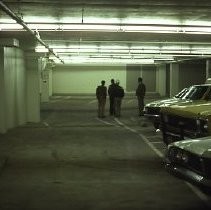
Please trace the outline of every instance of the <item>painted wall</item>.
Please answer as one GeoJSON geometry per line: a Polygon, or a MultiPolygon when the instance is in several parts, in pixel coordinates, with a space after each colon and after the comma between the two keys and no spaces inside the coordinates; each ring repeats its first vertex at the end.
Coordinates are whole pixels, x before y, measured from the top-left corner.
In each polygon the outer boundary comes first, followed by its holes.
{"type": "Polygon", "coordinates": [[[143,82],[146,86],[146,91],[149,92],[156,92],[156,66],[154,65],[143,65],[141,69],[142,70],[141,73],[141,77],[143,78],[143,82]]]}
{"type": "Polygon", "coordinates": [[[129,92],[133,92],[136,90],[137,86],[137,81],[138,77],[142,77],[143,78],[143,82],[146,86],[147,93],[148,92],[156,92],[156,66],[154,65],[127,65],[127,72],[126,77],[127,91],[129,92]]]}
{"type": "Polygon", "coordinates": [[[120,85],[124,88],[126,88],[126,67],[124,66],[78,66],[62,65],[58,65],[54,68],[52,78],[53,94],[78,94],[82,93],[89,94],[95,94],[96,88],[100,84],[101,80],[105,80],[106,82],[106,86],[110,85],[110,81],[112,78],[120,80],[120,85]]]}
{"type": "Polygon", "coordinates": [[[0,99],[1,97],[0,104],[0,133],[5,133],[9,129],[25,123],[26,121],[26,86],[25,88],[26,82],[25,73],[24,56],[22,50],[17,48],[9,47],[2,47],[0,50],[0,61],[1,59],[0,66],[0,99]]]}
{"type": "Polygon", "coordinates": [[[200,61],[193,61],[184,63],[180,63],[179,68],[179,87],[181,90],[186,87],[196,84],[201,84],[205,82],[206,80],[206,60],[201,60],[203,61],[198,60],[200,61]]]}
{"type": "Polygon", "coordinates": [[[120,80],[120,85],[124,88],[126,92],[134,92],[137,86],[137,78],[141,76],[147,88],[147,92],[156,92],[156,66],[148,65],[138,65],[116,66],[85,66],[57,65],[53,71],[52,80],[53,94],[77,94],[84,93],[91,94],[95,93],[95,90],[98,84],[99,85],[101,80],[105,80],[108,87],[112,78],[120,80]]]}
{"type": "Polygon", "coordinates": [[[163,65],[158,65],[156,71],[156,91],[162,96],[166,96],[166,70],[167,72],[166,68],[166,64],[161,64],[163,65]]]}
{"type": "Polygon", "coordinates": [[[134,92],[136,90],[138,82],[137,84],[137,78],[142,76],[141,71],[141,66],[139,65],[127,65],[126,74],[126,79],[127,77],[126,82],[127,80],[126,85],[127,92],[134,92]]]}
{"type": "Polygon", "coordinates": [[[206,61],[204,60],[198,60],[194,61],[188,61],[181,63],[174,63],[170,64],[170,94],[171,98],[173,96],[183,89],[183,88],[188,87],[195,84],[203,84],[206,80],[206,61]]]}

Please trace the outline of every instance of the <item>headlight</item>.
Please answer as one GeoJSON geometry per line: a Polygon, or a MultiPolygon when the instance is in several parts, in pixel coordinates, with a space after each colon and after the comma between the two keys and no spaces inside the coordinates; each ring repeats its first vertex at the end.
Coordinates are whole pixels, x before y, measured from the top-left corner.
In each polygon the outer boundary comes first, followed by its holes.
{"type": "Polygon", "coordinates": [[[204,135],[208,133],[208,128],[209,130],[208,126],[209,122],[208,123],[208,119],[205,119],[200,118],[196,119],[196,122],[197,130],[199,134],[204,135]]]}
{"type": "Polygon", "coordinates": [[[197,126],[201,125],[200,124],[200,120],[198,118],[196,121],[197,126]]]}
{"type": "Polygon", "coordinates": [[[182,161],[185,163],[187,163],[189,159],[189,158],[185,151],[183,151],[182,157],[182,161]]]}
{"type": "Polygon", "coordinates": [[[168,156],[169,160],[172,162],[179,163],[183,163],[183,164],[187,163],[189,158],[187,153],[186,152],[186,151],[180,149],[175,147],[171,147],[170,149],[169,147],[168,156]]]}
{"type": "Polygon", "coordinates": [[[208,119],[206,119],[203,125],[204,130],[207,132],[208,132],[208,119]]]}
{"type": "Polygon", "coordinates": [[[208,127],[208,119],[204,120],[201,120],[200,124],[201,122],[200,128],[202,132],[207,133],[209,128],[208,127]]]}

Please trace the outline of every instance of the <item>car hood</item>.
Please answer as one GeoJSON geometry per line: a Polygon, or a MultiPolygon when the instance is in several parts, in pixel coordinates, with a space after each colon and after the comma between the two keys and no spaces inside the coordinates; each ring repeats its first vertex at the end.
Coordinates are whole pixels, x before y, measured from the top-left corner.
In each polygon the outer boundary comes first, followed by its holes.
{"type": "Polygon", "coordinates": [[[203,137],[203,138],[187,140],[179,141],[173,143],[168,146],[176,146],[182,149],[201,156],[203,155],[203,156],[211,158],[211,136],[207,136],[209,137],[203,137]]]}
{"type": "Polygon", "coordinates": [[[155,107],[166,106],[170,105],[183,101],[188,101],[183,99],[177,98],[169,98],[171,99],[166,99],[154,101],[145,105],[147,107],[155,107]]]}
{"type": "Polygon", "coordinates": [[[186,117],[206,117],[207,115],[211,115],[211,101],[208,102],[203,100],[198,100],[200,101],[196,101],[182,102],[166,107],[162,107],[161,109],[161,113],[167,113],[176,115],[186,117]]]}

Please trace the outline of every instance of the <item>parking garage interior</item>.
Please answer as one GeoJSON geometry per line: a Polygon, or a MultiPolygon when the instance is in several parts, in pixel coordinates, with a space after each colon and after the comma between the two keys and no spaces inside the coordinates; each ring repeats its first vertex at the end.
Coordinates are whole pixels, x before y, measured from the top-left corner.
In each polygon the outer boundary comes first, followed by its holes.
{"type": "Polygon", "coordinates": [[[205,83],[210,76],[211,37],[211,4],[208,0],[158,1],[115,1],[93,0],[87,1],[47,0],[6,0],[0,2],[0,146],[0,209],[77,209],[110,209],[129,209],[210,209],[210,197],[200,192],[193,186],[171,176],[165,171],[163,160],[166,148],[162,141],[162,136],[145,117],[138,116],[138,106],[135,94],[138,77],[142,77],[147,89],[145,103],[162,98],[172,97],[184,88],[192,85],[205,83]],[[103,79],[108,87],[111,79],[119,80],[125,91],[120,119],[109,115],[109,97],[106,103],[106,117],[102,119],[97,118],[97,100],[95,94],[96,88],[103,79]]]}

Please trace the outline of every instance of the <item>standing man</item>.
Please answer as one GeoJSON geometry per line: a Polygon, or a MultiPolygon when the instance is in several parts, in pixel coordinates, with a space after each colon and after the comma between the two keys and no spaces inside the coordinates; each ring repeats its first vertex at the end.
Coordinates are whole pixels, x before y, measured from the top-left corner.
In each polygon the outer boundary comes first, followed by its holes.
{"type": "Polygon", "coordinates": [[[142,78],[140,76],[138,79],[138,86],[136,90],[136,95],[138,100],[139,116],[143,116],[144,103],[144,99],[146,90],[146,87],[144,83],[143,82],[142,78]]]}
{"type": "Polygon", "coordinates": [[[107,91],[107,87],[105,86],[105,82],[103,79],[101,82],[101,85],[96,88],[96,96],[98,100],[98,117],[100,118],[104,118],[105,116],[105,107],[106,101],[107,91]]]}
{"type": "Polygon", "coordinates": [[[114,115],[114,101],[115,87],[116,86],[115,83],[114,79],[111,79],[111,84],[109,86],[108,91],[109,99],[110,103],[109,112],[111,116],[114,115]]]}
{"type": "Polygon", "coordinates": [[[114,113],[115,117],[120,117],[121,115],[121,109],[122,99],[124,96],[124,90],[119,84],[119,80],[116,81],[115,89],[114,98],[115,96],[114,101],[114,113]]]}

